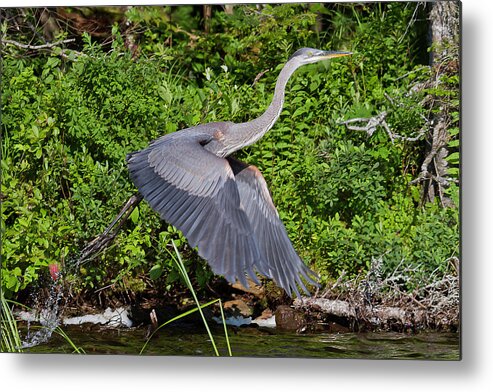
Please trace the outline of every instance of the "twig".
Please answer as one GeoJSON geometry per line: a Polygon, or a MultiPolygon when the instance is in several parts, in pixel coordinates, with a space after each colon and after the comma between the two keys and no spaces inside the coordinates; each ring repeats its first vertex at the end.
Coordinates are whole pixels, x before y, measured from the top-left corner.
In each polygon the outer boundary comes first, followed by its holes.
{"type": "Polygon", "coordinates": [[[94,291],[94,293],[97,293],[106,289],[114,286],[115,284],[113,283],[108,285],[107,285],[94,291]]]}
{"type": "Polygon", "coordinates": [[[7,44],[9,44],[23,49],[36,50],[52,48],[61,44],[65,44],[67,43],[74,42],[75,41],[74,37],[69,39],[63,40],[52,43],[49,43],[41,45],[34,45],[24,44],[16,41],[5,39],[0,39],[0,43],[7,44]]]}
{"type": "MultiPolygon", "coordinates": [[[[329,293],[333,291],[336,287],[340,285],[342,281],[346,274],[346,272],[344,269],[336,281],[331,287],[326,289],[321,296],[322,298],[326,298],[329,293]]],[[[316,296],[317,295],[313,296],[316,297],[316,296]]]]}
{"type": "Polygon", "coordinates": [[[436,182],[440,185],[444,187],[448,187],[451,183],[460,184],[459,180],[452,178],[438,176],[434,175],[427,170],[422,170],[424,171],[421,171],[417,178],[416,178],[409,183],[410,185],[414,185],[418,183],[423,182],[427,180],[432,180],[436,182]]]}
{"type": "Polygon", "coordinates": [[[409,329],[418,330],[427,328],[453,330],[459,325],[459,279],[457,275],[442,275],[436,281],[435,273],[440,273],[438,268],[427,276],[419,279],[416,289],[411,293],[402,289],[408,282],[412,282],[420,275],[415,275],[419,269],[403,265],[405,261],[404,258],[387,278],[381,280],[379,276],[381,257],[373,258],[369,271],[338,284],[338,292],[331,291],[337,283],[326,289],[323,296],[315,298],[304,298],[303,301],[295,300],[295,307],[310,308],[326,317],[331,315],[341,318],[347,322],[351,330],[382,330],[409,329]],[[368,295],[369,287],[373,291],[368,295]]]}
{"type": "Polygon", "coordinates": [[[388,112],[385,111],[373,117],[369,118],[355,118],[344,121],[339,123],[341,125],[346,125],[346,128],[350,130],[360,131],[364,131],[371,137],[376,130],[376,127],[381,125],[385,120],[388,112]],[[368,123],[364,126],[358,126],[348,125],[357,122],[364,122],[368,123]]]}
{"type": "Polygon", "coordinates": [[[189,32],[178,27],[174,27],[173,30],[178,33],[182,33],[186,35],[193,41],[197,41],[199,38],[200,37],[189,32]]]}
{"type": "Polygon", "coordinates": [[[262,71],[256,75],[256,76],[252,85],[255,85],[265,73],[269,71],[269,69],[265,69],[267,70],[262,71]]]}
{"type": "Polygon", "coordinates": [[[408,32],[410,28],[416,21],[416,16],[418,9],[421,4],[419,1],[416,6],[412,16],[407,26],[405,31],[401,37],[399,38],[398,43],[401,43],[404,38],[408,32]]]}
{"type": "Polygon", "coordinates": [[[422,71],[420,70],[426,69],[430,69],[430,66],[426,65],[428,66],[422,66],[418,68],[412,70],[394,79],[394,81],[397,81],[402,79],[415,72],[422,71]]]}

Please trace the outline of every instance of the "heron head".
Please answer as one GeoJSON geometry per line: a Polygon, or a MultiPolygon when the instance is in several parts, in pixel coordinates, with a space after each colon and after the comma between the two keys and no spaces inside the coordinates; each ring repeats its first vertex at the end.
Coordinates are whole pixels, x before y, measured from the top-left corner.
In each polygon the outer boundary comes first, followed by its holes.
{"type": "Polygon", "coordinates": [[[347,56],[352,54],[352,52],[338,51],[327,51],[311,48],[301,48],[294,53],[289,59],[290,60],[296,59],[302,64],[309,64],[314,63],[319,61],[333,58],[338,57],[347,56]]]}

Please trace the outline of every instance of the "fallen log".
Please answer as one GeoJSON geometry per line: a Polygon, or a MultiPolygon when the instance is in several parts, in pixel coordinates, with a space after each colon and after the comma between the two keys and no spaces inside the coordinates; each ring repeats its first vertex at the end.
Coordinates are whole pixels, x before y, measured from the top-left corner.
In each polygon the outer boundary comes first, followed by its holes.
{"type": "Polygon", "coordinates": [[[301,299],[295,299],[293,305],[295,309],[299,309],[310,315],[317,315],[318,320],[329,320],[336,319],[340,320],[354,331],[382,330],[395,331],[413,331],[429,329],[443,329],[456,330],[458,327],[452,319],[448,324],[442,323],[438,323],[435,316],[431,310],[419,308],[403,308],[392,306],[364,304],[365,303],[354,303],[347,301],[313,297],[305,297],[301,299]]]}

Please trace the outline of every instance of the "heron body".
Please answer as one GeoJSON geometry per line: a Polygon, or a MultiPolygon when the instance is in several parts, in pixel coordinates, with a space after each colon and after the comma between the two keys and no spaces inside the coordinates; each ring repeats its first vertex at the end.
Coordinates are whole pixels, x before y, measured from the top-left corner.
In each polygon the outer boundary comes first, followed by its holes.
{"type": "Polygon", "coordinates": [[[195,126],[165,135],[155,140],[145,149],[128,155],[127,160],[130,176],[142,196],[163,219],[183,232],[192,247],[197,247],[199,255],[208,262],[215,274],[223,275],[231,284],[238,280],[247,287],[246,275],[258,283],[257,272],[272,279],[290,295],[294,292],[299,297],[298,286],[309,294],[302,277],[309,283],[316,284],[316,274],[307,267],[296,253],[275,207],[263,176],[256,167],[239,161],[231,157],[232,153],[257,141],[271,128],[281,113],[286,83],[295,70],[302,65],[334,57],[344,56],[351,53],[304,48],[297,51],[285,64],[278,77],[272,102],[260,117],[246,123],[214,122],[195,126]]]}

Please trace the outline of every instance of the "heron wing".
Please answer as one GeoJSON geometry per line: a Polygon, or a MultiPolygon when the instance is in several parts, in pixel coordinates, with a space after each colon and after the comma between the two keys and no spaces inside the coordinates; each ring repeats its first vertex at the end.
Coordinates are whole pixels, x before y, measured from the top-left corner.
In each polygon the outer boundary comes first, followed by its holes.
{"type": "Polygon", "coordinates": [[[227,158],[234,172],[242,208],[248,216],[258,245],[261,253],[263,262],[259,267],[259,271],[272,279],[290,295],[294,292],[300,297],[297,285],[309,294],[301,278],[302,275],[308,282],[316,285],[316,274],[305,265],[296,252],[274,205],[264,178],[256,166],[247,165],[232,158],[227,158]]]}
{"type": "Polygon", "coordinates": [[[192,128],[164,136],[150,144],[148,148],[131,154],[126,158],[131,178],[141,194],[154,210],[160,214],[161,218],[182,231],[192,247],[197,246],[199,255],[208,261],[215,274],[223,275],[229,282],[235,282],[237,278],[247,287],[245,273],[257,282],[254,268],[261,263],[261,257],[248,219],[245,213],[240,207],[240,198],[232,170],[227,160],[219,157],[202,147],[213,139],[211,130],[197,131],[192,128]]]}

